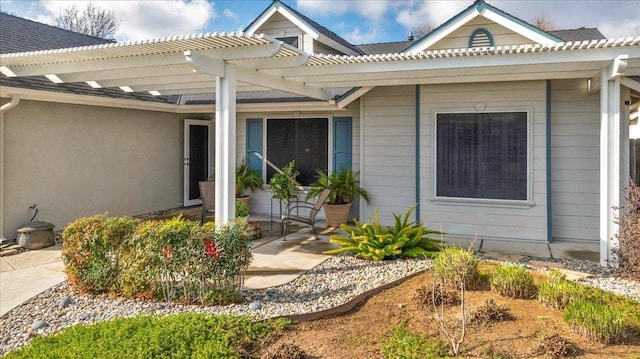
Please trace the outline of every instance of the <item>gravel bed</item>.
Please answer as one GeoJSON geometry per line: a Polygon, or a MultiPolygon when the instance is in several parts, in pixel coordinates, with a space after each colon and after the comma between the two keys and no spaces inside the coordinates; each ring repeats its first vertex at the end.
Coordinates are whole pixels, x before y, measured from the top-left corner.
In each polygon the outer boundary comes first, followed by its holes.
{"type": "Polygon", "coordinates": [[[262,290],[244,290],[245,303],[226,306],[211,306],[183,305],[137,300],[126,300],[101,296],[79,295],[74,293],[66,281],[44,292],[5,314],[0,320],[0,355],[25,345],[34,335],[48,335],[77,324],[88,324],[120,317],[129,317],[141,314],[166,315],[185,312],[194,312],[214,314],[247,314],[259,319],[322,311],[345,303],[370,290],[430,268],[431,260],[401,260],[374,262],[362,260],[346,255],[339,255],[331,258],[289,283],[279,286],[262,290]]]}
{"type": "MultiPolygon", "coordinates": [[[[289,283],[268,289],[243,291],[245,303],[226,306],[207,306],[171,304],[138,300],[127,300],[102,296],[79,295],[73,292],[66,281],[44,292],[5,314],[0,320],[0,355],[25,345],[35,335],[48,335],[77,324],[88,324],[120,317],[129,317],[141,314],[166,315],[185,312],[195,312],[213,314],[247,314],[259,319],[323,311],[348,302],[363,293],[407,276],[430,268],[431,260],[400,260],[377,262],[361,260],[349,255],[339,255],[331,258],[289,283]]],[[[640,301],[640,283],[628,281],[613,277],[611,271],[592,262],[569,259],[551,259],[569,269],[594,274],[593,278],[582,280],[584,284],[595,286],[640,301]]],[[[547,258],[525,257],[518,262],[526,263],[531,260],[551,260],[547,258]]]]}

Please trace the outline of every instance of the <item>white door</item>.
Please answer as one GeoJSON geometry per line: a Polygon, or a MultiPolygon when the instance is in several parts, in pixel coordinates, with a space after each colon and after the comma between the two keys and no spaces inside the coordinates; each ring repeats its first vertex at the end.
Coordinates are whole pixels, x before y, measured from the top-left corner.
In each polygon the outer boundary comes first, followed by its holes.
{"type": "Polygon", "coordinates": [[[192,120],[186,119],[184,125],[184,196],[183,200],[184,206],[192,206],[201,204],[198,181],[208,180],[209,175],[214,173],[212,166],[212,158],[213,152],[210,146],[212,137],[213,125],[213,121],[203,120],[192,120]]]}

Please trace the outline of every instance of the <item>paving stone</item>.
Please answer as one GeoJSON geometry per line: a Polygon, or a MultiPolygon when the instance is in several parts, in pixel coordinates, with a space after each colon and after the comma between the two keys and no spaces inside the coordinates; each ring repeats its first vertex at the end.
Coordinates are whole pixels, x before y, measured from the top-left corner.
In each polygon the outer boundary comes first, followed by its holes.
{"type": "Polygon", "coordinates": [[[559,268],[557,269],[566,274],[568,280],[575,281],[583,280],[585,279],[595,277],[591,274],[577,271],[570,270],[565,268],[559,268]]]}
{"type": "Polygon", "coordinates": [[[524,258],[525,257],[521,255],[505,253],[488,251],[484,253],[485,256],[495,258],[496,260],[503,261],[517,262],[524,258]]]}
{"type": "Polygon", "coordinates": [[[527,262],[530,266],[536,269],[548,269],[546,268],[556,269],[565,268],[565,265],[561,263],[557,262],[545,261],[531,260],[527,262]]]}

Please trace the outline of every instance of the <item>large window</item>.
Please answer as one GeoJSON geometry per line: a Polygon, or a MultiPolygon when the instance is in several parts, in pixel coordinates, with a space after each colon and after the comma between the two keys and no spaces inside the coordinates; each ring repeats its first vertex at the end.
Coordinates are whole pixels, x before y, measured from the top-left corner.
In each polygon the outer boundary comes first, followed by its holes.
{"type": "MultiPolygon", "coordinates": [[[[317,169],[328,171],[328,146],[329,120],[325,118],[305,118],[301,119],[267,119],[266,153],[268,160],[280,168],[286,166],[290,161],[295,160],[295,169],[300,172],[298,180],[302,185],[307,186],[315,181],[315,174],[317,169]]],[[[276,173],[273,168],[267,165],[266,182],[276,173]]]]}
{"type": "Polygon", "coordinates": [[[528,117],[526,112],[505,112],[503,113],[441,113],[436,115],[436,196],[447,197],[510,200],[528,200],[528,117]]]}

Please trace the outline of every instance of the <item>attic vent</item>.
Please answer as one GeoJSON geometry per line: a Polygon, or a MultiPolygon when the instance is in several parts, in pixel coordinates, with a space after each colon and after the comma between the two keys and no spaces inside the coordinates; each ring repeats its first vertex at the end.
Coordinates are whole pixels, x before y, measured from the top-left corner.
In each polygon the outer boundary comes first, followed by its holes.
{"type": "Polygon", "coordinates": [[[493,39],[490,33],[486,30],[481,28],[474,31],[469,39],[469,48],[476,47],[488,47],[493,46],[493,39]]]}

